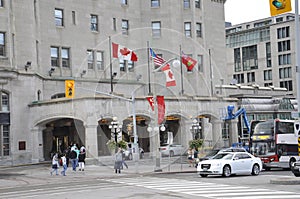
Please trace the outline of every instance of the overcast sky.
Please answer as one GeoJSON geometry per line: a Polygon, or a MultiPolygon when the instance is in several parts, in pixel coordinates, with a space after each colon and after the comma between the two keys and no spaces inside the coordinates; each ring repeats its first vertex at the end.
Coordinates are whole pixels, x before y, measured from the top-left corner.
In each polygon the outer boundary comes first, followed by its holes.
{"type": "MultiPolygon", "coordinates": [[[[253,21],[259,19],[270,17],[271,15],[270,16],[269,0],[227,0],[225,4],[225,21],[227,22],[231,22],[233,25],[245,22],[253,21]]],[[[293,8],[292,12],[294,13],[295,1],[296,0],[291,0],[292,10],[293,8]]],[[[300,4],[299,7],[300,9],[300,4]]]]}

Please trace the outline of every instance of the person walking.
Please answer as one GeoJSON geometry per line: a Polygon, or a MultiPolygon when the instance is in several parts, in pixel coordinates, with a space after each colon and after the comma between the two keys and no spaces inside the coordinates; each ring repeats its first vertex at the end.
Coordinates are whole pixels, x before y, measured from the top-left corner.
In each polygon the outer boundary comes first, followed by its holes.
{"type": "Polygon", "coordinates": [[[198,152],[199,154],[197,147],[195,147],[193,157],[195,166],[197,169],[198,160],[199,162],[198,156],[198,152]]]}
{"type": "Polygon", "coordinates": [[[188,157],[189,167],[191,167],[193,166],[193,156],[194,156],[192,148],[189,148],[187,154],[188,152],[188,156],[187,159],[188,157]]]}
{"type": "Polygon", "coordinates": [[[123,165],[123,155],[122,150],[123,149],[119,148],[117,153],[115,155],[115,166],[114,164],[115,173],[121,173],[121,169],[123,168],[122,163],[123,165]]]}
{"type": "Polygon", "coordinates": [[[67,161],[66,156],[65,154],[62,154],[62,158],[61,156],[63,170],[61,171],[61,175],[66,176],[67,165],[67,161]]]}
{"type": "Polygon", "coordinates": [[[84,171],[85,165],[85,160],[86,154],[85,156],[85,151],[80,151],[78,158],[79,170],[80,171],[84,171]]]}
{"type": "Polygon", "coordinates": [[[50,173],[52,177],[54,170],[57,176],[58,175],[59,161],[58,155],[56,152],[52,159],[52,169],[50,173]]]}
{"type": "Polygon", "coordinates": [[[75,150],[76,149],[72,150],[71,149],[70,156],[69,156],[71,163],[73,172],[74,171],[76,171],[77,163],[77,154],[75,150]]]}

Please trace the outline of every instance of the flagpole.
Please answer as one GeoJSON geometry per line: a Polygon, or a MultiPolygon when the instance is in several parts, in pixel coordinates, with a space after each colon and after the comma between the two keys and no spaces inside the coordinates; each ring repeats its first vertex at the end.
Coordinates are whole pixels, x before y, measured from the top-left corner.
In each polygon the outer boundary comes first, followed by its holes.
{"type": "Polygon", "coordinates": [[[152,95],[151,86],[150,71],[150,57],[149,50],[150,52],[149,45],[149,41],[147,41],[147,48],[148,62],[148,86],[149,90],[148,95],[152,95]]]}
{"type": "Polygon", "coordinates": [[[110,80],[111,92],[109,93],[113,93],[113,81],[112,68],[112,64],[111,49],[111,38],[109,35],[109,51],[110,57],[109,55],[110,63],[110,80]]]}
{"type": "Polygon", "coordinates": [[[180,61],[181,75],[181,90],[180,94],[183,95],[184,94],[183,83],[183,73],[182,58],[182,54],[181,45],[179,46],[180,48],[180,61]]]}

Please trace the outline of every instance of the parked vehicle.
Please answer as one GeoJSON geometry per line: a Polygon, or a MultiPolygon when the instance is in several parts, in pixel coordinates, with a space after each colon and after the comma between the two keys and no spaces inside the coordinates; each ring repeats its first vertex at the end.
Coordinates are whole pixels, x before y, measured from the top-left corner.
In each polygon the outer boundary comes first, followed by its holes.
{"type": "MultiPolygon", "coordinates": [[[[130,160],[134,159],[133,158],[133,147],[132,149],[133,143],[128,143],[127,148],[128,149],[124,151],[125,159],[130,160]]],[[[140,159],[143,159],[144,157],[144,150],[141,148],[139,148],[140,159]]]]}
{"type": "Polygon", "coordinates": [[[300,162],[294,162],[291,167],[291,169],[292,173],[297,177],[300,177],[300,162]]]}
{"type": "Polygon", "coordinates": [[[228,177],[233,174],[247,174],[258,175],[262,169],[262,163],[260,159],[247,152],[220,152],[211,159],[202,161],[198,163],[197,170],[199,173],[201,177],[206,177],[209,175],[221,175],[225,177],[228,177]]]}
{"type": "Polygon", "coordinates": [[[179,144],[162,144],[160,148],[159,149],[160,151],[162,156],[175,156],[184,154],[186,150],[184,149],[186,148],[179,144]]]}
{"type": "Polygon", "coordinates": [[[201,160],[199,161],[207,160],[212,158],[217,154],[223,152],[246,152],[248,151],[244,148],[238,147],[230,147],[230,148],[214,149],[212,150],[203,157],[199,159],[201,160]]]}

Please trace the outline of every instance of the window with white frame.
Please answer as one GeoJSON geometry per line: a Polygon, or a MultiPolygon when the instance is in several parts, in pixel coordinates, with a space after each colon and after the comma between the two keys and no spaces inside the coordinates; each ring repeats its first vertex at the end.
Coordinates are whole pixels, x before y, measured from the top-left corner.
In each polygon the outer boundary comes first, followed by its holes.
{"type": "Polygon", "coordinates": [[[93,69],[94,67],[94,63],[93,65],[94,61],[94,55],[92,50],[87,50],[88,58],[87,59],[88,69],[93,69]]]}
{"type": "Polygon", "coordinates": [[[184,25],[185,36],[187,37],[191,37],[192,36],[191,31],[191,22],[185,22],[184,25]]]}
{"type": "Polygon", "coordinates": [[[91,30],[94,31],[98,31],[98,16],[96,15],[90,15],[91,25],[91,30]]]}
{"type": "Polygon", "coordinates": [[[8,93],[1,91],[0,90],[1,96],[0,101],[1,99],[0,108],[0,112],[8,112],[9,110],[9,97],[8,93]]]}
{"type": "Polygon", "coordinates": [[[183,0],[183,4],[184,8],[190,8],[190,0],[183,0]]]}
{"type": "Polygon", "coordinates": [[[119,62],[120,71],[121,71],[125,72],[126,70],[126,60],[124,60],[120,59],[119,62]]]}
{"type": "Polygon", "coordinates": [[[58,67],[59,67],[59,48],[57,47],[51,47],[51,66],[58,67]]]}
{"type": "Polygon", "coordinates": [[[0,33],[0,56],[6,56],[5,47],[5,33],[1,32],[0,33]]]}
{"type": "Polygon", "coordinates": [[[127,68],[128,66],[128,71],[131,72],[135,71],[134,70],[134,62],[130,60],[129,60],[127,64],[128,64],[127,68]]]}
{"type": "Polygon", "coordinates": [[[272,80],[272,70],[265,70],[264,73],[264,78],[265,82],[267,80],[272,80]]]}
{"type": "Polygon", "coordinates": [[[203,55],[197,55],[198,70],[199,72],[203,72],[204,71],[203,68],[203,55]]]}
{"type": "Polygon", "coordinates": [[[124,35],[128,35],[129,27],[129,21],[124,19],[122,19],[122,34],[124,35]]]}
{"type": "Polygon", "coordinates": [[[195,0],[195,7],[197,8],[201,8],[201,0],[195,0]]]}
{"type": "Polygon", "coordinates": [[[152,22],[152,36],[155,37],[160,37],[161,35],[161,22],[155,21],[156,22],[152,22]]]}
{"type": "Polygon", "coordinates": [[[87,55],[88,55],[87,59],[88,69],[91,69],[104,70],[103,53],[102,51],[92,50],[87,50],[87,55]]]}
{"type": "Polygon", "coordinates": [[[61,9],[55,8],[55,22],[56,26],[64,26],[63,17],[63,9],[61,9]]]}
{"type": "Polygon", "coordinates": [[[62,67],[66,67],[69,68],[70,66],[69,52],[69,48],[62,48],[61,51],[62,65],[62,67]]]}
{"type": "Polygon", "coordinates": [[[1,156],[9,156],[10,154],[10,130],[9,125],[0,125],[0,128],[2,140],[2,144],[0,143],[1,152],[1,156]]]}
{"type": "Polygon", "coordinates": [[[160,7],[160,0],[151,0],[151,6],[152,8],[159,7],[160,7]]]}
{"type": "Polygon", "coordinates": [[[103,59],[104,61],[103,55],[103,51],[97,51],[96,54],[96,59],[97,57],[96,61],[97,69],[100,70],[104,70],[104,63],[103,59]]]}
{"type": "Polygon", "coordinates": [[[202,24],[200,23],[196,23],[196,36],[198,37],[202,37],[202,24]]]}

